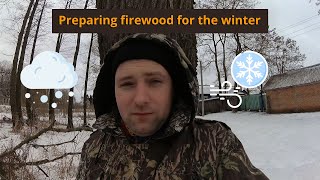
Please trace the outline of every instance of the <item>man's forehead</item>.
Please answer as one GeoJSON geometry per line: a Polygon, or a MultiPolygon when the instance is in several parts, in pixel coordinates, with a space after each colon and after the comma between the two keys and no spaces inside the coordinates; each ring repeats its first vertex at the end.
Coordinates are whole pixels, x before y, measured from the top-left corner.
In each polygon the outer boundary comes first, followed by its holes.
{"type": "Polygon", "coordinates": [[[130,60],[123,63],[118,67],[116,74],[116,78],[121,78],[131,76],[131,77],[142,76],[147,76],[145,77],[152,76],[169,76],[169,75],[166,69],[160,64],[152,60],[145,59],[141,59],[139,60],[130,60]]]}
{"type": "Polygon", "coordinates": [[[130,79],[138,77],[151,77],[155,76],[164,77],[166,76],[164,72],[159,71],[155,70],[149,70],[151,71],[141,72],[125,72],[121,74],[120,73],[117,79],[119,80],[130,79]]]}

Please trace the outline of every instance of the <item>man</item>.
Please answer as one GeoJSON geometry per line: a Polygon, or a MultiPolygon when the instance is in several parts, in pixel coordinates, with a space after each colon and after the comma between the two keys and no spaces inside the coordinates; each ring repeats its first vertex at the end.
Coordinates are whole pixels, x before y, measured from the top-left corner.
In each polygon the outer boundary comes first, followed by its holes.
{"type": "Polygon", "coordinates": [[[184,179],[207,179],[218,180],[257,179],[261,180],[268,179],[263,173],[252,165],[241,143],[232,132],[228,126],[220,122],[195,119],[198,102],[198,87],[196,74],[185,54],[176,41],[159,34],[135,34],[124,39],[117,43],[108,51],[96,83],[94,94],[94,103],[97,120],[93,127],[97,129],[84,144],[77,179],[184,179]]]}

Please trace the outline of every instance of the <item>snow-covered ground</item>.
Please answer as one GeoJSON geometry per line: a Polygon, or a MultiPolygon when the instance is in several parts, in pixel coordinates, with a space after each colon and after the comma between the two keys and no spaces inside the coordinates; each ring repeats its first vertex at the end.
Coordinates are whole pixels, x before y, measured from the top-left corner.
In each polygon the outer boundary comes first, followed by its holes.
{"type": "MultiPolygon", "coordinates": [[[[62,132],[57,132],[49,131],[40,136],[39,138],[24,146],[20,149],[16,151],[20,158],[24,158],[28,162],[33,162],[46,159],[51,160],[67,153],[76,153],[81,152],[83,144],[89,137],[91,133],[90,131],[62,132]],[[50,147],[42,147],[32,146],[32,144],[40,145],[57,144],[60,143],[65,143],[61,145],[50,147]]],[[[80,158],[80,155],[69,155],[64,158],[45,164],[39,165],[39,167],[35,166],[27,166],[27,171],[22,170],[18,172],[18,179],[31,179],[27,172],[32,174],[31,178],[42,180],[52,180],[61,179],[68,180],[75,179],[75,177],[80,158]]],[[[2,121],[4,116],[11,117],[9,110],[4,108],[4,106],[0,106],[0,153],[4,152],[5,149],[10,149],[19,143],[28,136],[37,132],[42,128],[48,127],[48,122],[42,125],[36,129],[25,126],[20,133],[16,133],[12,132],[12,123],[2,121]]],[[[56,128],[66,129],[67,119],[58,114],[56,118],[57,122],[56,128]]],[[[74,126],[79,127],[82,123],[82,113],[74,113],[74,126]]],[[[94,118],[93,112],[89,113],[88,123],[92,125],[94,118]]],[[[39,118],[43,120],[48,118],[39,118]]]]}
{"type": "Polygon", "coordinates": [[[272,180],[320,180],[320,145],[319,141],[320,135],[320,112],[306,113],[282,114],[271,114],[255,112],[240,112],[236,113],[228,112],[219,113],[209,114],[203,117],[203,119],[217,120],[224,122],[230,127],[240,140],[253,164],[260,169],[272,180]]]}
{"type": "MultiPolygon", "coordinates": [[[[234,132],[243,144],[245,149],[253,164],[260,169],[272,180],[320,180],[320,145],[319,141],[320,133],[320,112],[308,113],[282,114],[270,114],[255,112],[239,112],[237,113],[227,112],[208,114],[202,118],[206,119],[215,120],[224,122],[231,127],[234,132]]],[[[59,143],[71,140],[77,135],[75,143],[68,143],[58,147],[52,148],[41,148],[25,147],[17,152],[21,154],[27,154],[27,161],[31,161],[40,160],[46,158],[51,159],[67,152],[80,152],[84,141],[89,137],[90,132],[76,132],[66,133],[48,132],[32,143],[35,144],[42,144],[59,143]]],[[[74,179],[80,156],[71,156],[47,165],[39,166],[48,174],[49,178],[35,166],[29,167],[29,171],[36,176],[36,179],[74,179]]],[[[4,149],[19,143],[24,137],[23,133],[17,134],[12,132],[11,124],[2,122],[0,125],[0,153],[4,149]]],[[[76,124],[81,124],[81,118],[75,116],[76,124]]],[[[66,123],[66,119],[60,118],[58,122],[64,124],[66,123]]],[[[10,114],[0,112],[0,120],[4,115],[8,116],[10,114]]],[[[90,121],[91,125],[94,120],[91,117],[90,121]]]]}

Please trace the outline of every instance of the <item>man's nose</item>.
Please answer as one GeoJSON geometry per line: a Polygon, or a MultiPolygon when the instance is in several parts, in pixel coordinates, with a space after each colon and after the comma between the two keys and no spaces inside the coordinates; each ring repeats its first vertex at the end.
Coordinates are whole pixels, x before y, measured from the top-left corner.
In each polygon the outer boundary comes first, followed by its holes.
{"type": "Polygon", "coordinates": [[[150,100],[149,96],[149,92],[148,88],[144,83],[140,83],[139,85],[138,83],[136,90],[135,97],[134,101],[137,106],[141,106],[146,105],[149,101],[150,100]]]}

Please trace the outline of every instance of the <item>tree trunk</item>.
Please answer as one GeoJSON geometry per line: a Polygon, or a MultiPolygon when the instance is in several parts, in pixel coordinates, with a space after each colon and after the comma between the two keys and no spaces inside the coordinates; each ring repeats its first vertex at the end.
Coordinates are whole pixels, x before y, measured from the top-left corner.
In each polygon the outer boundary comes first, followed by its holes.
{"type": "Polygon", "coordinates": [[[218,63],[217,47],[217,46],[219,42],[218,40],[216,43],[215,38],[215,36],[212,32],[212,37],[214,48],[214,60],[217,73],[218,83],[219,85],[219,89],[222,89],[221,84],[221,77],[219,68],[218,63]]]}
{"type": "Polygon", "coordinates": [[[20,50],[24,32],[25,31],[25,27],[27,23],[32,6],[33,6],[34,0],[31,0],[28,7],[26,14],[25,14],[23,22],[18,36],[18,40],[16,46],[11,73],[10,80],[10,103],[12,116],[13,128],[16,126],[21,126],[21,122],[19,121],[19,117],[17,113],[17,109],[16,100],[18,98],[22,98],[19,96],[17,97],[15,93],[16,91],[16,87],[17,77],[16,75],[18,60],[20,50]]]}
{"type": "MultiPolygon", "coordinates": [[[[222,45],[223,55],[223,68],[224,74],[225,78],[224,76],[224,81],[227,81],[228,79],[228,77],[226,65],[226,51],[225,47],[226,39],[226,34],[225,32],[222,38],[219,33],[219,37],[222,45]]],[[[225,88],[224,86],[225,90],[227,88],[225,84],[225,88]]]]}
{"type": "MultiPolygon", "coordinates": [[[[30,15],[28,23],[25,31],[23,43],[21,49],[20,57],[18,67],[17,73],[16,90],[16,108],[19,120],[21,122],[23,122],[22,107],[21,108],[22,104],[22,90],[21,92],[22,86],[20,76],[21,72],[23,68],[25,56],[26,49],[28,42],[28,38],[30,33],[31,27],[35,13],[36,10],[38,5],[39,0],[36,0],[34,5],[33,6],[32,11],[30,15]]],[[[22,124],[22,123],[19,124],[21,125],[16,126],[16,129],[20,129],[22,124]]]]}
{"type": "MultiPolygon", "coordinates": [[[[27,116],[28,118],[26,123],[30,126],[33,126],[35,122],[35,118],[37,118],[33,103],[33,97],[34,93],[30,89],[26,88],[26,93],[30,93],[31,94],[30,98],[27,98],[26,101],[26,106],[27,116]]],[[[38,20],[37,27],[35,34],[34,41],[33,40],[33,45],[30,58],[30,64],[32,64],[33,59],[36,45],[38,34],[40,26],[43,13],[46,4],[46,0],[45,0],[42,7],[40,15],[38,20]]]]}
{"type": "MultiPolygon", "coordinates": [[[[222,66],[223,64],[224,80],[225,82],[228,81],[228,75],[226,65],[226,50],[225,46],[227,35],[225,32],[223,36],[222,36],[219,34],[218,33],[219,37],[219,41],[221,42],[222,48],[223,57],[223,61],[222,66]]],[[[227,108],[226,104],[226,100],[224,100],[222,106],[221,104],[222,110],[223,111],[225,111],[227,108]]],[[[224,89],[227,89],[227,84],[225,84],[224,89]]]]}
{"type": "MultiPolygon", "coordinates": [[[[49,111],[49,121],[51,122],[55,121],[55,110],[51,105],[54,101],[55,97],[55,93],[54,89],[50,89],[49,92],[49,107],[48,105],[49,111]]],[[[55,51],[59,53],[60,51],[60,49],[62,41],[63,33],[59,33],[57,38],[56,47],[55,51]]],[[[70,7],[72,0],[68,0],[66,3],[65,9],[71,8],[70,7]]]]}
{"type": "MultiPolygon", "coordinates": [[[[51,104],[54,103],[55,96],[55,92],[54,89],[50,89],[49,92],[49,102],[48,106],[49,112],[49,121],[51,122],[55,121],[55,110],[56,109],[52,108],[51,104]]],[[[62,41],[62,35],[64,34],[60,33],[59,33],[57,38],[56,47],[55,51],[59,53],[62,41]]]]}
{"type": "MultiPolygon", "coordinates": [[[[68,121],[67,128],[70,129],[74,127],[73,124],[73,108],[74,96],[69,96],[68,109],[68,121]]],[[[74,58],[73,62],[74,70],[76,70],[77,60],[79,52],[81,39],[81,33],[78,33],[77,38],[76,50],[75,51],[74,58]]],[[[85,9],[87,8],[88,2],[90,0],[86,0],[84,8],[85,9]]],[[[71,88],[70,91],[73,92],[74,88],[71,88]]]]}
{"type": "MultiPolygon", "coordinates": [[[[73,124],[73,104],[74,96],[69,96],[68,107],[68,121],[67,128],[70,129],[74,127],[73,124]]],[[[75,51],[74,58],[73,62],[74,70],[76,70],[77,59],[79,52],[81,37],[81,33],[78,33],[77,38],[76,50],[75,51]]],[[[74,88],[72,88],[71,87],[70,92],[73,92],[74,88]]]]}
{"type": "MultiPolygon", "coordinates": [[[[236,52],[236,56],[242,52],[242,46],[240,40],[239,34],[237,33],[234,34],[234,39],[235,39],[237,46],[235,54],[236,52]]],[[[238,110],[238,108],[234,108],[233,107],[232,112],[237,112],[238,110]]],[[[237,86],[237,84],[235,81],[234,84],[234,90],[237,86]]],[[[239,101],[235,102],[238,103],[238,102],[239,101]]]]}
{"type": "Polygon", "coordinates": [[[23,68],[25,56],[26,48],[28,43],[28,39],[30,34],[31,27],[36,10],[39,2],[39,0],[36,0],[34,6],[33,4],[32,12],[31,12],[24,36],[23,44],[22,45],[20,57],[18,67],[17,75],[16,90],[16,94],[17,100],[16,98],[17,112],[18,116],[21,121],[23,120],[23,118],[21,106],[22,105],[21,102],[22,101],[21,94],[22,96],[21,90],[22,86],[20,78],[20,75],[23,68]]]}
{"type": "MultiPolygon", "coordinates": [[[[217,74],[218,83],[219,89],[223,89],[222,88],[221,78],[220,71],[218,63],[217,47],[217,46],[220,41],[219,39],[216,43],[215,39],[215,35],[216,34],[212,33],[212,39],[214,47],[214,58],[215,66],[217,74]]],[[[224,108],[223,105],[222,101],[219,101],[220,112],[223,111],[224,108]]],[[[223,92],[219,92],[219,94],[221,93],[223,92]]]]}
{"type": "Polygon", "coordinates": [[[86,116],[87,116],[86,112],[87,108],[87,88],[88,78],[89,72],[90,62],[91,52],[93,41],[93,32],[91,35],[90,45],[89,48],[88,57],[86,71],[85,81],[84,92],[84,102],[83,107],[84,117],[83,126],[86,126],[87,125],[87,121],[86,116]]]}
{"type": "MultiPolygon", "coordinates": [[[[106,0],[96,0],[96,5],[97,9],[193,9],[194,0],[158,0],[154,1],[138,0],[120,0],[116,1],[106,0]]],[[[168,36],[176,40],[180,45],[186,54],[186,55],[190,60],[195,70],[197,66],[197,58],[196,39],[195,34],[175,33],[168,34],[168,36]]],[[[113,44],[122,38],[130,34],[126,34],[112,33],[113,34],[107,33],[109,34],[98,34],[98,38],[100,57],[100,63],[102,64],[107,51],[113,44]]]]}

